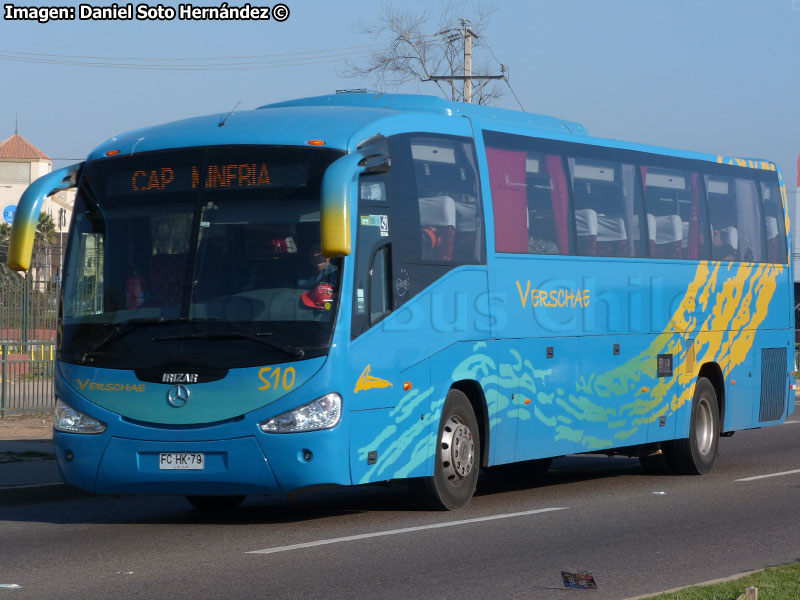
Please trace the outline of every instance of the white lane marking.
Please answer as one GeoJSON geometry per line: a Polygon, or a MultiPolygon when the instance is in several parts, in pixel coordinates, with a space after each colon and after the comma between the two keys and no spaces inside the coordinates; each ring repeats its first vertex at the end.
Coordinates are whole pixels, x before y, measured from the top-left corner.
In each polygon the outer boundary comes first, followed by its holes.
{"type": "Polygon", "coordinates": [[[749,477],[735,480],[735,481],[744,482],[751,481],[768,478],[800,473],[800,468],[795,470],[788,471],[749,477]]]}
{"type": "Polygon", "coordinates": [[[246,552],[253,554],[269,554],[326,545],[353,541],[377,537],[389,536],[439,528],[456,526],[488,521],[502,519],[525,516],[563,510],[568,507],[553,507],[534,510],[489,516],[413,527],[362,534],[291,545],[246,552]]]}
{"type": "Polygon", "coordinates": [[[796,424],[800,423],[800,421],[785,421],[784,424],[796,424]]]}

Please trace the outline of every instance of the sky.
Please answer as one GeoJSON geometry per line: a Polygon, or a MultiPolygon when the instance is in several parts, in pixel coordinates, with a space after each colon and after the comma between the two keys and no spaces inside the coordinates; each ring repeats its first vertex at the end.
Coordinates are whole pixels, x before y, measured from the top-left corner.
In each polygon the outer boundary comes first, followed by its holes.
{"type": "MultiPolygon", "coordinates": [[[[790,191],[795,188],[797,159],[800,145],[800,0],[522,0],[499,2],[483,37],[492,51],[477,49],[474,61],[508,65],[510,86],[526,110],[582,123],[592,135],[731,156],[764,157],[779,163],[790,191]]],[[[291,11],[286,21],[216,22],[182,21],[67,21],[43,23],[0,19],[0,140],[13,133],[17,114],[20,134],[64,166],[83,159],[91,149],[112,136],[131,129],[204,114],[251,108],[274,101],[325,94],[344,88],[381,89],[371,81],[342,76],[343,57],[366,58],[377,40],[355,32],[356,23],[374,24],[388,5],[429,14],[425,33],[436,33],[442,4],[439,0],[367,1],[282,0],[291,11]],[[214,70],[144,70],[55,64],[59,60],[103,61],[110,58],[132,58],[133,64],[214,64],[214,58],[254,57],[233,62],[273,62],[269,67],[214,70]],[[293,62],[275,66],[276,59],[293,62]],[[69,60],[65,56],[95,57],[69,60]]],[[[412,83],[382,90],[439,95],[433,83],[412,83]]],[[[506,94],[495,104],[505,108],[520,108],[505,84],[506,94]]],[[[3,0],[19,6],[43,6],[41,0],[3,0]]],[[[222,0],[195,0],[195,6],[220,6],[222,0]]],[[[110,6],[109,0],[86,0],[96,6],[110,6]]],[[[474,11],[463,2],[463,16],[470,18],[474,11]]],[[[247,0],[230,0],[229,5],[242,6],[247,0]]]]}

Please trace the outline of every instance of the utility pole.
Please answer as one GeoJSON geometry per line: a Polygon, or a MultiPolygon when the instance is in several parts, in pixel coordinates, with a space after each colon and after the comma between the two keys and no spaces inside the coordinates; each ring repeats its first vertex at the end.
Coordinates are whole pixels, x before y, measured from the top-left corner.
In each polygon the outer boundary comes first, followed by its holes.
{"type": "Polygon", "coordinates": [[[465,78],[463,88],[463,97],[465,103],[472,103],[472,37],[479,37],[473,33],[467,21],[462,18],[461,23],[464,27],[463,38],[464,36],[464,74],[465,78]]]}
{"type": "Polygon", "coordinates": [[[452,74],[448,75],[432,75],[422,81],[463,81],[463,101],[466,103],[472,103],[472,80],[492,80],[507,79],[505,72],[505,67],[503,67],[503,74],[497,75],[472,75],[472,40],[480,37],[473,32],[469,23],[466,19],[460,19],[464,30],[455,30],[463,37],[464,43],[464,75],[458,75],[452,74]]]}

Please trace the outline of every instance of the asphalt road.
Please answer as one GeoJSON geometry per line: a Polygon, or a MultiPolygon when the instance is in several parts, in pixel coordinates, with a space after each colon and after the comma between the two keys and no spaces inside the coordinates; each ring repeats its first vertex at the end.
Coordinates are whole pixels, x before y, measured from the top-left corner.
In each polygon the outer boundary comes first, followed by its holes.
{"type": "Polygon", "coordinates": [[[559,458],[545,477],[537,480],[519,473],[484,475],[477,495],[466,509],[452,513],[414,510],[400,485],[309,494],[293,501],[253,497],[237,512],[209,515],[195,511],[181,498],[87,498],[0,509],[0,598],[118,598],[382,598],[626,598],[800,560],[800,441],[800,413],[783,426],[739,433],[721,441],[721,453],[713,473],[702,477],[644,475],[637,460],[588,456],[559,458]],[[591,571],[598,591],[564,590],[560,571],[591,571]],[[778,473],[784,474],[746,481],[740,479],[778,473]]]}

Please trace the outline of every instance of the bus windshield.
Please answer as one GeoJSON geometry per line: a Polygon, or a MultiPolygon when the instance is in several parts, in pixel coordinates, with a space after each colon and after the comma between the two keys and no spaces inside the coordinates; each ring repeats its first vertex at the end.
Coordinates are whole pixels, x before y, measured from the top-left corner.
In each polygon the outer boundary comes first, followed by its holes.
{"type": "Polygon", "coordinates": [[[134,369],[180,367],[234,368],[298,360],[328,353],[338,301],[341,271],[340,259],[326,260],[320,253],[320,184],[325,168],[342,153],[327,149],[231,146],[162,151],[87,163],[81,176],[67,254],[62,299],[62,334],[58,357],[68,362],[100,367],[134,369]]]}

